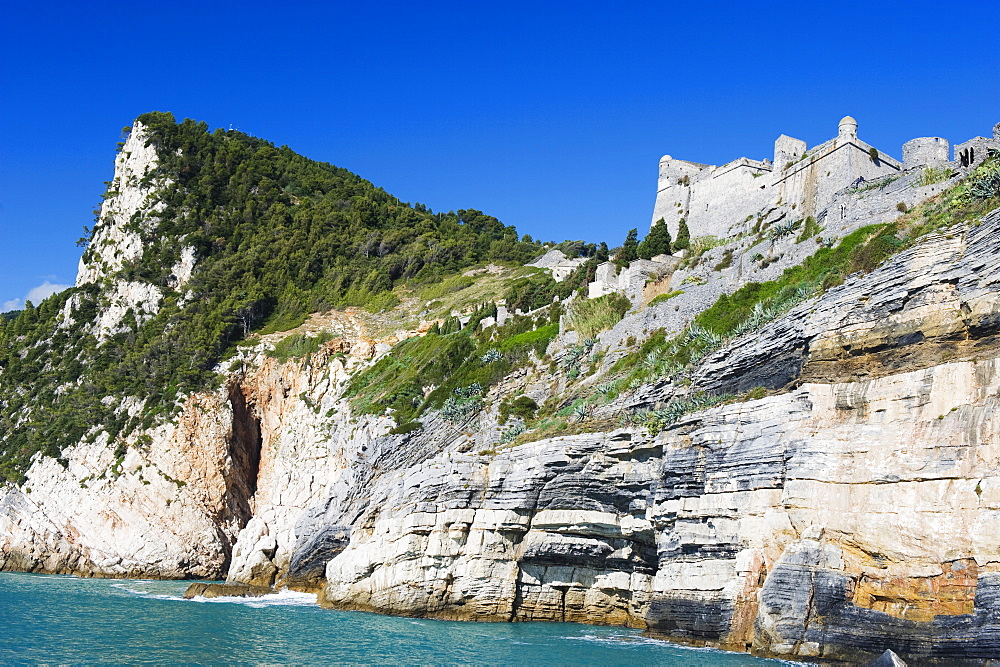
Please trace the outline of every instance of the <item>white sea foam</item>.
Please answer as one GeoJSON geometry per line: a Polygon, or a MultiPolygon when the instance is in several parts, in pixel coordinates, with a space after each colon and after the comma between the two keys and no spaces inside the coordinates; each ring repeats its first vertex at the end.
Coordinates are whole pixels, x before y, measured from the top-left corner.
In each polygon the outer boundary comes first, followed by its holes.
{"type": "MultiPolygon", "coordinates": [[[[257,597],[233,596],[222,596],[211,598],[196,595],[192,598],[185,598],[179,595],[159,594],[148,591],[129,587],[128,583],[121,582],[110,584],[114,587],[144,599],[150,599],[202,603],[228,603],[241,604],[249,607],[260,608],[272,606],[314,606],[318,603],[316,594],[293,591],[283,589],[275,593],[257,597]]],[[[129,583],[153,583],[145,581],[129,583]]]]}
{"type": "Polygon", "coordinates": [[[293,591],[285,589],[278,592],[257,597],[231,596],[221,596],[213,598],[205,598],[201,596],[196,596],[189,601],[203,603],[233,603],[255,608],[260,608],[272,606],[314,606],[318,603],[316,594],[293,591]]]}

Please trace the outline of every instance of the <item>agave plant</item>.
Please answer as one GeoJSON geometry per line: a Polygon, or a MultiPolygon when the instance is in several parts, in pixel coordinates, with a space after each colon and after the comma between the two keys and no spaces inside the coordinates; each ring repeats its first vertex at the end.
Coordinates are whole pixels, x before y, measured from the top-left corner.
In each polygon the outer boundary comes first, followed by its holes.
{"type": "Polygon", "coordinates": [[[474,382],[467,386],[454,389],[453,393],[460,398],[468,398],[480,396],[483,394],[483,388],[481,384],[474,382]]]}
{"type": "Polygon", "coordinates": [[[476,396],[469,398],[461,398],[454,396],[450,396],[445,402],[441,410],[441,414],[444,419],[453,423],[462,423],[469,419],[472,415],[483,407],[483,401],[480,397],[476,396]]]}
{"type": "Polygon", "coordinates": [[[773,226],[770,231],[770,235],[773,240],[776,240],[790,235],[794,233],[798,225],[796,222],[786,222],[784,223],[779,223],[773,226]]]}
{"type": "Polygon", "coordinates": [[[502,360],[505,356],[498,350],[494,348],[490,349],[480,357],[480,361],[484,365],[497,362],[502,360]]]}
{"type": "Polygon", "coordinates": [[[1000,163],[992,163],[982,166],[976,170],[969,182],[968,189],[968,193],[973,197],[980,199],[988,199],[994,197],[1000,196],[1000,163]]]}
{"type": "Polygon", "coordinates": [[[501,436],[500,441],[504,444],[509,444],[519,435],[527,430],[525,423],[517,422],[505,431],[501,436]]]}
{"type": "Polygon", "coordinates": [[[595,388],[598,392],[604,394],[608,394],[617,389],[618,383],[616,382],[608,382],[597,385],[595,388]]]}

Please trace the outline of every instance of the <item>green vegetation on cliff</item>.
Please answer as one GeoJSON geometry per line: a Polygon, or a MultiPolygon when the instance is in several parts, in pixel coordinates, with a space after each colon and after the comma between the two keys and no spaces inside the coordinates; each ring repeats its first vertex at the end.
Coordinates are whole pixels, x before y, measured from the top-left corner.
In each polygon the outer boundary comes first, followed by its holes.
{"type": "MultiPolygon", "coordinates": [[[[36,451],[57,457],[64,447],[106,429],[112,439],[176,411],[176,398],[218,382],[212,370],[235,343],[256,330],[279,331],[299,325],[308,313],[345,306],[391,307],[394,285],[430,285],[466,267],[487,262],[525,263],[542,252],[541,244],[520,240],[515,229],[475,209],[435,214],[419,204],[410,206],[347,170],[303,157],[288,149],[236,131],[209,130],[207,124],[188,120],[177,123],[170,113],[151,112],[140,117],[158,156],[158,168],[144,180],[168,183],[157,196],[164,209],[154,217],[128,223],[143,241],[143,257],[97,284],[69,290],[0,323],[0,479],[19,479],[36,451]],[[122,280],[153,283],[164,295],[157,315],[140,324],[130,312],[118,332],[99,343],[92,326],[99,309],[108,306],[108,288],[122,280]],[[193,246],[198,263],[189,283],[175,290],[170,274],[184,246],[193,246]],[[143,412],[130,417],[120,408],[126,396],[146,400],[143,412]],[[69,302],[68,319],[59,314],[69,302]]],[[[555,285],[550,279],[540,281],[544,293],[555,285]]],[[[95,259],[93,248],[87,249],[84,260],[95,259]]],[[[92,242],[100,221],[85,242],[92,242]]]]}
{"type": "Polygon", "coordinates": [[[619,377],[612,392],[646,382],[669,377],[683,381],[691,365],[720,347],[728,340],[755,330],[786,312],[809,297],[841,284],[850,275],[868,273],[902,250],[911,246],[921,237],[965,221],[974,221],[1000,206],[1000,163],[991,158],[981,165],[964,180],[938,196],[914,208],[893,222],[862,227],[843,238],[835,247],[822,247],[800,264],[786,269],[779,278],[762,283],[749,282],[733,293],[720,295],[715,303],[695,317],[690,327],[669,340],[662,332],[655,333],[640,347],[618,361],[611,372],[619,377]]]}
{"type": "MultiPolygon", "coordinates": [[[[424,337],[411,338],[401,343],[369,369],[355,376],[347,387],[347,395],[353,397],[356,409],[361,413],[378,414],[391,411],[399,425],[414,419],[428,409],[445,407],[449,404],[463,406],[476,406],[489,388],[533,359],[542,357],[548,344],[558,333],[558,319],[562,312],[558,303],[531,316],[516,318],[502,326],[480,329],[479,321],[495,312],[491,306],[485,306],[472,315],[466,326],[459,331],[457,322],[436,328],[424,337]]],[[[456,417],[470,416],[471,411],[467,414],[459,412],[456,417]]]]}

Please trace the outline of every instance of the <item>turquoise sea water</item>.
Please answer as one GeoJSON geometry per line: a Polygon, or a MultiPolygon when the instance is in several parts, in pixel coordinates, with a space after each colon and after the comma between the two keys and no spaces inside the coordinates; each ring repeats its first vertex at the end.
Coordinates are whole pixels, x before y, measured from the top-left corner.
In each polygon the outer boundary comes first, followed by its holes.
{"type": "Polygon", "coordinates": [[[684,647],[643,637],[635,630],[557,623],[480,624],[401,618],[354,612],[339,612],[318,608],[313,595],[285,592],[256,599],[182,600],[181,595],[190,582],[89,579],[0,572],[0,663],[93,663],[97,662],[210,663],[233,662],[253,663],[532,664],[651,664],[695,666],[781,664],[744,655],[684,647]]]}

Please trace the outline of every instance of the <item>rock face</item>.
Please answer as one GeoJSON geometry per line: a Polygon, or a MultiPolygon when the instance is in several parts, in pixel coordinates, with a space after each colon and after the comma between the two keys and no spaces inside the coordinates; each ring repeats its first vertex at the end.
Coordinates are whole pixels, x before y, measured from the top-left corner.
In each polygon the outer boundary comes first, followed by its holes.
{"type": "Polygon", "coordinates": [[[251,453],[241,449],[248,444],[235,436],[234,420],[245,418],[225,393],[196,396],[189,400],[176,424],[151,433],[148,444],[131,447],[120,459],[105,437],[64,451],[65,467],[54,459],[37,458],[23,487],[7,486],[0,489],[0,569],[117,577],[210,578],[225,575],[235,537],[249,518],[253,482],[256,476],[251,453]]]}
{"type": "Polygon", "coordinates": [[[77,286],[98,282],[102,277],[112,274],[127,263],[140,257],[144,250],[140,228],[161,209],[161,204],[156,198],[156,193],[165,184],[152,178],[158,160],[155,146],[148,142],[149,136],[141,122],[136,121],[116,159],[115,174],[101,208],[98,223],[95,229],[89,252],[81,258],[76,281],[77,286]]]}
{"type": "MultiPolygon", "coordinates": [[[[565,380],[548,376],[548,360],[515,372],[484,399],[490,407],[469,423],[453,424],[431,411],[418,429],[398,429],[392,415],[356,415],[344,393],[347,380],[416,330],[377,336],[348,314],[327,313],[318,328],[334,337],[308,358],[280,361],[264,353],[275,341],[266,337],[218,369],[225,379],[218,391],[189,396],[176,421],[116,444],[104,437],[65,450],[60,460],[37,456],[23,485],[0,488],[0,568],[100,576],[227,577],[230,588],[201,585],[191,594],[257,594],[283,585],[317,592],[324,606],[415,616],[492,621],[573,621],[641,627],[658,637],[792,658],[871,661],[891,650],[906,660],[977,661],[1000,656],[1000,380],[1000,211],[927,237],[865,276],[858,275],[702,359],[690,379],[695,391],[757,395],[688,414],[660,433],[594,419],[579,433],[502,446],[496,406],[510,395],[557,401],[565,380]]],[[[88,285],[137,253],[129,223],[157,210],[146,175],[153,160],[136,126],[120,158],[115,177],[127,185],[109,199],[92,255],[77,282],[88,285]]],[[[604,351],[657,326],[676,332],[690,315],[749,278],[749,246],[731,267],[659,309],[641,310],[601,337],[604,351]]],[[[836,195],[821,219],[838,234],[898,215],[896,203],[934,193],[916,188],[910,173],[897,191],[836,195]]],[[[126,313],[154,313],[158,297],[141,284],[115,283],[96,326],[111,335],[126,313]]],[[[677,388],[665,382],[641,387],[628,400],[648,407],[670,400],[677,388]]],[[[763,280],[802,260],[808,249],[788,238],[763,280]]],[[[171,278],[181,285],[197,270],[193,251],[184,250],[171,278]]],[[[549,346],[556,360],[570,347],[569,335],[549,346]]]]}

